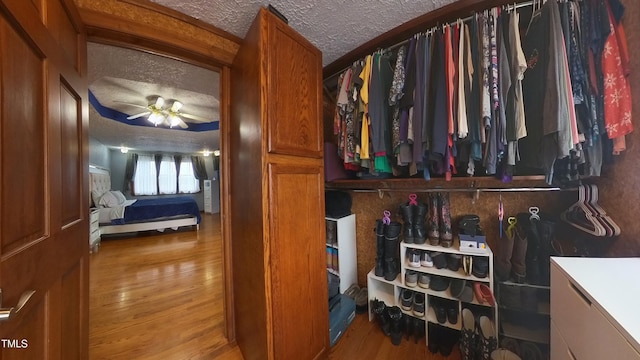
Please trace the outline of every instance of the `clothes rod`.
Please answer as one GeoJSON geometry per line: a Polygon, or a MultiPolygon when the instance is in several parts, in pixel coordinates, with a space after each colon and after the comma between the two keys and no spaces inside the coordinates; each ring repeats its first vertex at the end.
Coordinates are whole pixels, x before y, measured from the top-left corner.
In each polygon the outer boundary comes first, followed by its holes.
{"type": "Polygon", "coordinates": [[[418,189],[353,189],[350,191],[357,192],[367,193],[374,192],[372,193],[390,192],[411,192],[420,193],[443,192],[516,192],[540,192],[563,191],[577,191],[577,188],[545,187],[529,187],[507,188],[476,188],[473,187],[469,188],[440,188],[418,189]]]}

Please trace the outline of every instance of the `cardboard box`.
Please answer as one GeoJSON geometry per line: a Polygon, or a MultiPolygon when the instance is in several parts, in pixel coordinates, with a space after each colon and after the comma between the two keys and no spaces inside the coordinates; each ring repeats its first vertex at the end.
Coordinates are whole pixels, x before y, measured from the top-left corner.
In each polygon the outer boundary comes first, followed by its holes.
{"type": "Polygon", "coordinates": [[[463,233],[459,233],[459,237],[460,243],[459,249],[461,252],[474,253],[485,253],[489,250],[486,241],[486,236],[481,232],[475,235],[468,235],[463,233]]]}

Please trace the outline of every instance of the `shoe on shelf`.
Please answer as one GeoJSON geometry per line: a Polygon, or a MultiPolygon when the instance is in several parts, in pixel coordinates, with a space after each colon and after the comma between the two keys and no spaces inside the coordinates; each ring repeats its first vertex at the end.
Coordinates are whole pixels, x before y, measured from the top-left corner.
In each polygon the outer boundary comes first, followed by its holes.
{"type": "Polygon", "coordinates": [[[439,252],[435,252],[431,254],[431,255],[434,266],[438,269],[442,269],[447,267],[447,258],[445,254],[446,253],[439,252]]]}
{"type": "Polygon", "coordinates": [[[406,311],[411,311],[413,303],[414,296],[414,292],[412,290],[404,289],[402,290],[401,299],[401,308],[406,311]]]}
{"type": "Polygon", "coordinates": [[[418,276],[418,286],[422,288],[426,289],[430,287],[430,280],[431,278],[429,274],[424,273],[420,273],[418,276]]]}
{"type": "Polygon", "coordinates": [[[451,278],[436,275],[432,275],[429,287],[433,290],[436,291],[444,291],[449,287],[450,279],[451,278]]]}
{"type": "Polygon", "coordinates": [[[421,267],[433,267],[434,265],[431,256],[428,251],[422,251],[420,255],[420,263],[421,267]]]}
{"type": "Polygon", "coordinates": [[[453,254],[449,253],[451,254],[447,254],[447,268],[452,271],[457,272],[459,269],[461,265],[462,259],[462,255],[458,254],[453,254]]]}
{"type": "Polygon", "coordinates": [[[447,320],[447,310],[445,306],[442,302],[442,300],[438,299],[439,300],[433,299],[435,300],[431,301],[431,305],[434,310],[437,322],[441,324],[445,324],[447,320]]]}
{"type": "Polygon", "coordinates": [[[478,322],[478,331],[479,337],[478,352],[478,358],[484,360],[490,360],[491,353],[497,348],[497,341],[495,329],[493,322],[488,317],[483,315],[479,317],[478,322]]]}
{"type": "Polygon", "coordinates": [[[480,303],[487,303],[491,306],[495,306],[495,298],[492,291],[489,286],[483,283],[476,282],[474,285],[474,290],[476,298],[480,303]]]}
{"type": "Polygon", "coordinates": [[[420,268],[421,266],[420,253],[418,250],[412,249],[407,249],[407,257],[409,262],[409,266],[415,268],[420,268]]]}
{"type": "Polygon", "coordinates": [[[477,351],[477,338],[475,322],[475,318],[472,312],[467,308],[463,308],[462,311],[462,330],[461,328],[459,347],[462,360],[475,360],[477,351]]]}
{"type": "Polygon", "coordinates": [[[447,320],[449,323],[454,325],[458,323],[458,317],[459,313],[457,304],[459,303],[455,302],[454,304],[450,304],[451,306],[447,308],[446,312],[447,314],[447,320]]]}
{"type": "Polygon", "coordinates": [[[473,275],[479,278],[485,278],[488,276],[489,262],[489,257],[479,256],[473,259],[472,271],[472,275],[473,275]]]}
{"type": "Polygon", "coordinates": [[[405,274],[405,285],[412,288],[417,286],[418,284],[418,275],[417,271],[407,270],[405,274]]]}
{"type": "Polygon", "coordinates": [[[452,278],[450,281],[450,283],[449,287],[451,295],[456,298],[460,299],[463,294],[466,284],[466,280],[462,279],[452,278]]]}
{"type": "Polygon", "coordinates": [[[414,295],[412,309],[413,307],[413,314],[418,317],[424,317],[425,313],[425,296],[423,293],[417,292],[414,295]]]}

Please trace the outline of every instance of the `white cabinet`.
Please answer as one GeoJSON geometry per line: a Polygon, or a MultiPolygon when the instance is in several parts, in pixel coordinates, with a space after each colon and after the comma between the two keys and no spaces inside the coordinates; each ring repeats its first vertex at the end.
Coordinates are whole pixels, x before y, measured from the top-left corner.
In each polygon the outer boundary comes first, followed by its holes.
{"type": "Polygon", "coordinates": [[[332,273],[338,276],[340,280],[340,293],[344,293],[350,286],[357,283],[357,265],[356,244],[355,213],[341,218],[334,218],[326,217],[325,220],[327,232],[326,241],[327,263],[327,270],[332,273]]]}
{"type": "Polygon", "coordinates": [[[204,212],[207,213],[212,213],[213,209],[212,204],[212,181],[210,180],[204,180],[203,182],[204,206],[204,212]]]}
{"type": "MultiPolygon", "coordinates": [[[[461,313],[463,308],[468,308],[475,314],[485,314],[491,318],[495,330],[498,319],[497,307],[478,300],[474,295],[470,302],[464,302],[452,295],[450,288],[440,291],[435,290],[430,287],[426,288],[418,286],[410,287],[406,284],[405,277],[408,270],[429,275],[432,280],[436,276],[448,279],[462,279],[468,284],[481,283],[487,285],[494,294],[493,259],[493,253],[488,247],[484,253],[467,253],[459,251],[459,241],[456,237],[453,246],[448,248],[426,244],[412,244],[400,243],[401,271],[395,280],[389,281],[375,275],[375,268],[368,273],[368,288],[369,304],[375,299],[384,301],[387,306],[399,306],[405,314],[425,320],[425,338],[428,346],[429,324],[436,324],[460,331],[462,327],[461,313]],[[450,254],[470,257],[472,259],[482,259],[488,261],[487,277],[477,277],[473,275],[467,275],[462,264],[456,272],[446,267],[438,269],[435,265],[431,267],[411,267],[407,256],[413,251],[426,252],[432,255],[436,253],[450,254]],[[402,309],[401,302],[402,293],[404,289],[423,293],[425,297],[425,316],[421,317],[416,316],[413,312],[402,309]],[[442,304],[443,300],[458,308],[458,318],[454,325],[447,319],[444,323],[438,322],[433,307],[435,303],[442,304]]],[[[369,307],[369,320],[373,322],[374,316],[371,307],[369,307]]]]}
{"type": "Polygon", "coordinates": [[[586,359],[640,359],[640,309],[636,301],[640,295],[640,286],[637,280],[637,275],[640,271],[640,258],[552,258],[551,269],[551,353],[560,359],[564,358],[581,360],[586,359]]]}
{"type": "Polygon", "coordinates": [[[100,244],[100,239],[99,218],[99,210],[94,208],[90,210],[89,222],[90,226],[89,227],[89,244],[90,252],[97,252],[100,244]]]}

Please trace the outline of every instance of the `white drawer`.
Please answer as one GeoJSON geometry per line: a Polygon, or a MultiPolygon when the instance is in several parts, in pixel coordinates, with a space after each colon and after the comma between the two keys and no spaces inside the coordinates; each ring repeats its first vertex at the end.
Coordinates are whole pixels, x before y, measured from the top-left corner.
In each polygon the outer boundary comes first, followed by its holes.
{"type": "Polygon", "coordinates": [[[554,321],[551,319],[550,326],[550,359],[557,360],[577,360],[572,354],[567,344],[557,328],[554,321]]]}
{"type": "Polygon", "coordinates": [[[592,313],[590,321],[591,338],[587,339],[583,342],[591,359],[634,360],[640,359],[640,355],[623,336],[611,323],[596,306],[592,306],[592,313]]]}
{"type": "Polygon", "coordinates": [[[90,223],[95,223],[99,222],[99,211],[95,210],[94,210],[90,212],[90,216],[89,219],[90,223]]]}
{"type": "Polygon", "coordinates": [[[551,273],[551,288],[550,292],[551,304],[551,318],[558,330],[577,359],[593,359],[586,350],[584,344],[593,336],[593,324],[591,303],[587,296],[578,289],[553,263],[551,273]]]}

